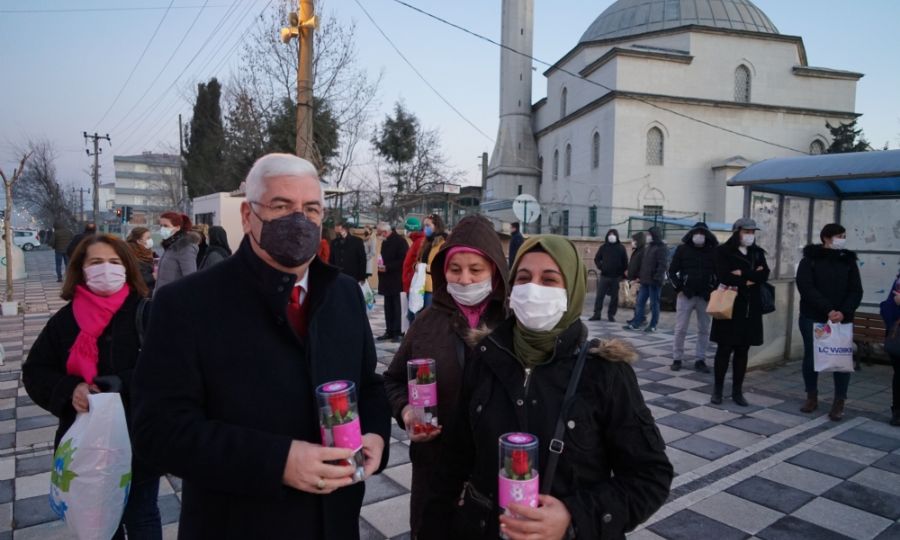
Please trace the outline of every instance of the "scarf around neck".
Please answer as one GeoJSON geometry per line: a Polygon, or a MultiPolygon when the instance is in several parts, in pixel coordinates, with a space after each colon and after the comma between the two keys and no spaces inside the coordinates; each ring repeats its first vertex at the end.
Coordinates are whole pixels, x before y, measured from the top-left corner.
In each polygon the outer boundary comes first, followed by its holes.
{"type": "Polygon", "coordinates": [[[99,352],[97,341],[116,313],[121,307],[130,293],[129,286],[124,286],[118,291],[110,296],[105,297],[97,295],[83,285],[77,285],[72,303],[73,314],[80,331],[70,349],[66,365],[66,370],[68,374],[82,377],[87,384],[93,384],[93,380],[98,372],[99,352]]]}
{"type": "Polygon", "coordinates": [[[520,262],[525,254],[539,246],[555,261],[564,277],[567,294],[567,310],[554,328],[549,331],[534,331],[524,327],[517,321],[513,331],[513,346],[516,357],[527,369],[548,362],[552,357],[558,336],[580,319],[587,287],[587,271],[575,245],[564,237],[553,235],[540,235],[531,237],[524,242],[517,254],[510,275],[514,279],[520,262]]]}
{"type": "Polygon", "coordinates": [[[128,244],[136,258],[141,262],[148,263],[153,263],[153,252],[135,240],[128,243],[128,244]]]}

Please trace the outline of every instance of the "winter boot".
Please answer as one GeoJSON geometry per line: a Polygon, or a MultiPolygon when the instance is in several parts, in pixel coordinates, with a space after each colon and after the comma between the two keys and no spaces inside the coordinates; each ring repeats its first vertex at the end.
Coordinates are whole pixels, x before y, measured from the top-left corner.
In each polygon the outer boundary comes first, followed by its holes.
{"type": "Polygon", "coordinates": [[[818,406],[817,392],[807,392],[807,398],[803,405],[800,409],[800,411],[806,413],[810,413],[816,410],[818,406]]]}
{"type": "Polygon", "coordinates": [[[710,403],[718,405],[723,403],[723,390],[721,386],[716,385],[712,394],[710,401],[710,403]]]}
{"type": "Polygon", "coordinates": [[[892,417],[890,421],[889,420],[890,425],[896,426],[900,426],[900,408],[896,407],[892,407],[892,417]]]}
{"type": "Polygon", "coordinates": [[[840,421],[843,416],[844,406],[845,400],[841,399],[834,399],[831,409],[828,415],[832,421],[840,421]]]}
{"type": "Polygon", "coordinates": [[[682,365],[682,361],[680,360],[674,360],[670,367],[671,371],[677,371],[681,370],[682,365]]]}
{"type": "Polygon", "coordinates": [[[695,362],[694,367],[695,371],[702,373],[711,373],[709,368],[703,359],[700,359],[695,362]]]}
{"type": "Polygon", "coordinates": [[[749,406],[749,404],[745,398],[740,390],[733,391],[732,398],[734,403],[740,406],[745,407],[749,406]]]}

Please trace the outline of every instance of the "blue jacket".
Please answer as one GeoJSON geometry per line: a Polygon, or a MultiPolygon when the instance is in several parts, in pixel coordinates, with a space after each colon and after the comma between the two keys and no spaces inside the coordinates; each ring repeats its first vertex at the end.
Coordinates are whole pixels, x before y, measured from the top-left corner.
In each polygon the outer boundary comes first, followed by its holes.
{"type": "Polygon", "coordinates": [[[900,317],[900,307],[894,301],[893,297],[895,291],[900,290],[900,275],[899,273],[888,293],[887,297],[880,305],[880,312],[883,319],[884,319],[886,327],[889,331],[900,317]]]}

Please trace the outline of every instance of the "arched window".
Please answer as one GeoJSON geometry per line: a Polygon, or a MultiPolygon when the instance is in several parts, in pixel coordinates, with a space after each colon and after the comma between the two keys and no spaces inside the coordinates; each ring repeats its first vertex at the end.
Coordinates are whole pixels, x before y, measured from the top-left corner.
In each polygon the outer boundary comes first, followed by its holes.
{"type": "Polygon", "coordinates": [[[543,180],[543,167],[544,169],[543,162],[543,157],[542,155],[538,157],[539,181],[541,184],[543,180]]]}
{"type": "Polygon", "coordinates": [[[560,111],[560,118],[565,118],[567,111],[567,88],[563,87],[561,94],[560,111]]]}
{"type": "Polygon", "coordinates": [[[558,181],[559,161],[559,152],[557,148],[554,152],[553,156],[552,177],[553,181],[558,181]]]}
{"type": "Polygon", "coordinates": [[[598,132],[594,132],[592,139],[592,152],[591,165],[593,169],[599,168],[600,150],[600,136],[598,132]]]}
{"type": "Polygon", "coordinates": [[[735,80],[734,96],[735,102],[745,103],[749,103],[751,95],[751,74],[749,69],[745,65],[741,65],[736,68],[734,76],[735,80]]]}
{"type": "Polygon", "coordinates": [[[646,165],[663,165],[664,161],[664,137],[662,132],[658,127],[653,127],[647,132],[646,151],[646,165]]]}
{"type": "Polygon", "coordinates": [[[825,153],[825,147],[824,143],[820,140],[816,139],[810,144],[809,151],[810,155],[817,155],[825,153]]]}
{"type": "Polygon", "coordinates": [[[571,145],[567,143],[565,150],[565,166],[564,173],[566,177],[571,175],[572,151],[571,145]]]}

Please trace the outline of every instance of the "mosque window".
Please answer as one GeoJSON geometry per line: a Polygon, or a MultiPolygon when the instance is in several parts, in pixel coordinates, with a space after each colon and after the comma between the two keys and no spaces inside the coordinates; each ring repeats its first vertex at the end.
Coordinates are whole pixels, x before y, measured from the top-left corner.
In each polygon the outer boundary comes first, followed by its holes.
{"type": "Polygon", "coordinates": [[[592,138],[592,158],[591,165],[593,169],[599,168],[600,150],[600,137],[599,133],[595,132],[592,138]]]}
{"type": "Polygon", "coordinates": [[[810,144],[809,151],[810,155],[817,155],[825,153],[825,147],[824,143],[820,140],[816,139],[810,144]]]}
{"type": "Polygon", "coordinates": [[[543,156],[539,156],[538,159],[539,179],[539,183],[542,183],[543,175],[543,167],[544,169],[543,162],[543,156]]]}
{"type": "Polygon", "coordinates": [[[559,162],[559,153],[557,148],[554,152],[553,156],[552,177],[553,182],[558,180],[559,162]]]}
{"type": "Polygon", "coordinates": [[[751,77],[750,70],[744,65],[739,65],[735,71],[735,82],[734,97],[736,102],[745,103],[749,103],[751,94],[751,77]]]}
{"type": "Polygon", "coordinates": [[[571,145],[567,143],[565,150],[565,166],[564,173],[566,177],[571,175],[572,151],[571,145]]]}
{"type": "Polygon", "coordinates": [[[663,165],[664,161],[664,139],[662,131],[658,127],[653,127],[647,132],[646,151],[646,165],[663,165]]]}
{"type": "Polygon", "coordinates": [[[566,116],[567,106],[567,88],[563,87],[561,95],[560,110],[560,117],[563,118],[566,116]]]}

